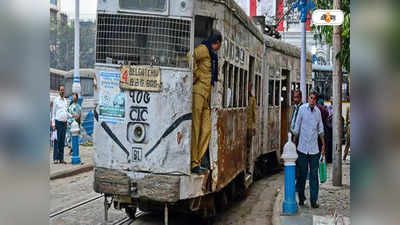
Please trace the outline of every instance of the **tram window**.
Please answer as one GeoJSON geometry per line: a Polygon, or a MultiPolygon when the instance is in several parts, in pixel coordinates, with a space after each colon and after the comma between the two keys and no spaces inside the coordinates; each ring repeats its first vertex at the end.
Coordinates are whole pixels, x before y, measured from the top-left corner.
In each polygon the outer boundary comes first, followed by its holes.
{"type": "Polygon", "coordinates": [[[274,80],[269,80],[268,93],[268,104],[269,106],[273,106],[274,105],[273,102],[274,84],[274,80]]]}
{"type": "Polygon", "coordinates": [[[280,80],[275,80],[275,106],[279,106],[280,104],[280,80]]]}
{"type": "Polygon", "coordinates": [[[244,95],[244,106],[246,106],[247,108],[248,102],[248,75],[246,69],[244,72],[244,92],[245,90],[244,95]]]}
{"type": "Polygon", "coordinates": [[[257,75],[259,76],[255,76],[258,78],[258,90],[257,92],[258,96],[257,101],[258,99],[258,106],[262,105],[261,104],[261,76],[257,75]]]}
{"type": "Polygon", "coordinates": [[[255,77],[255,94],[256,100],[258,107],[260,104],[260,77],[261,76],[257,75],[255,77]]]}
{"type": "Polygon", "coordinates": [[[226,107],[227,105],[227,92],[228,82],[227,78],[228,80],[227,67],[227,62],[225,61],[223,65],[222,74],[223,72],[223,96],[222,94],[223,102],[222,100],[223,104],[223,107],[226,107]]]}
{"type": "Polygon", "coordinates": [[[233,65],[231,64],[229,64],[228,81],[228,87],[229,89],[227,99],[228,99],[227,106],[227,107],[231,107],[233,105],[232,101],[233,95],[232,97],[233,93],[233,65]]]}
{"type": "Polygon", "coordinates": [[[119,2],[121,9],[135,10],[154,11],[159,11],[163,12],[163,11],[167,10],[167,5],[165,0],[151,0],[143,1],[143,3],[139,0],[119,0],[119,2]]]}
{"type": "Polygon", "coordinates": [[[243,100],[244,102],[244,91],[243,70],[244,69],[240,68],[240,72],[239,89],[239,107],[243,107],[244,105],[243,100]]]}
{"type": "Polygon", "coordinates": [[[238,67],[235,66],[234,69],[234,76],[233,83],[234,87],[233,88],[233,106],[234,108],[238,106],[238,67]]]}
{"type": "Polygon", "coordinates": [[[195,16],[195,35],[194,46],[195,46],[199,45],[202,41],[206,39],[210,36],[210,32],[212,31],[213,19],[209,17],[201,16],[195,16]]]}

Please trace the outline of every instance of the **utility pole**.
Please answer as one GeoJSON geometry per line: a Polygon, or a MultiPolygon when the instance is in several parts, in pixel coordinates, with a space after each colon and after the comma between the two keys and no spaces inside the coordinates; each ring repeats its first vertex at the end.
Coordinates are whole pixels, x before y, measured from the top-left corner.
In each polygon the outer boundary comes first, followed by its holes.
{"type": "MultiPolygon", "coordinates": [[[[333,153],[333,163],[332,178],[332,182],[334,186],[341,186],[342,184],[342,127],[341,123],[342,107],[342,79],[343,81],[342,72],[342,65],[340,61],[337,57],[338,54],[341,50],[341,26],[333,26],[333,62],[334,62],[332,78],[333,82],[333,107],[334,111],[333,118],[333,147],[332,145],[333,153]]],[[[334,0],[334,9],[341,9],[341,0],[334,0]]]]}
{"type": "Polygon", "coordinates": [[[74,44],[75,42],[74,55],[74,71],[73,80],[72,91],[73,93],[77,93],[79,95],[81,91],[80,79],[79,70],[80,65],[79,62],[80,48],[79,44],[80,32],[79,13],[79,0],[75,0],[75,23],[74,21],[75,29],[75,37],[74,44]]]}
{"type": "Polygon", "coordinates": [[[306,93],[307,93],[306,88],[306,25],[307,15],[306,4],[306,0],[301,0],[300,6],[301,12],[301,44],[302,42],[301,49],[301,68],[300,85],[300,89],[302,93],[302,102],[305,103],[307,98],[306,93]]]}
{"type": "Polygon", "coordinates": [[[305,103],[307,98],[306,93],[307,93],[306,88],[306,36],[306,24],[308,12],[309,10],[314,8],[315,7],[312,1],[313,0],[298,0],[298,9],[300,10],[301,14],[301,19],[300,17],[301,25],[301,43],[302,41],[301,50],[301,63],[300,67],[301,67],[300,85],[300,89],[303,94],[302,95],[302,102],[305,103]]]}

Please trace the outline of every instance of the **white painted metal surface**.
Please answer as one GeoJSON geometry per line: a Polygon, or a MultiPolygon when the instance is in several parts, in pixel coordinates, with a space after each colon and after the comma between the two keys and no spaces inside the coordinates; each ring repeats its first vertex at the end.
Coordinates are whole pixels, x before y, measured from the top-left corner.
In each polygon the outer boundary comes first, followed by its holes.
{"type": "MultiPolygon", "coordinates": [[[[143,171],[155,173],[167,173],[190,174],[190,148],[191,118],[184,115],[191,114],[192,78],[190,71],[178,71],[166,69],[161,69],[162,88],[162,92],[123,91],[124,101],[124,116],[122,122],[118,119],[114,121],[110,116],[102,118],[101,112],[99,112],[100,117],[98,122],[95,127],[95,143],[96,147],[95,162],[96,166],[115,169],[121,169],[121,165],[126,164],[130,164],[130,170],[137,171],[143,171]],[[144,134],[144,138],[139,140],[134,138],[138,123],[142,129],[140,135],[144,134]],[[104,122],[110,129],[104,129],[104,122]],[[117,141],[111,137],[114,135],[117,139],[117,141]],[[118,144],[118,140],[121,143],[122,147],[118,144]],[[129,152],[124,152],[123,147],[129,152]]],[[[101,79],[102,73],[109,72],[119,74],[119,68],[96,67],[96,76],[99,87],[99,103],[102,97],[107,99],[108,95],[102,96],[101,89],[103,88],[101,79]]],[[[96,109],[99,111],[100,104],[96,109]]]]}

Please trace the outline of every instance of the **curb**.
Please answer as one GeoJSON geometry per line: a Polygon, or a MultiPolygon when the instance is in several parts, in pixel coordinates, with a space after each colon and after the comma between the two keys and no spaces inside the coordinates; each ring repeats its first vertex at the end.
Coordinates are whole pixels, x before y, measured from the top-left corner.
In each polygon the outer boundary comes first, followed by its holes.
{"type": "Polygon", "coordinates": [[[82,165],[77,167],[68,169],[61,171],[55,172],[51,174],[50,175],[50,180],[54,180],[56,179],[63,178],[76,175],[82,173],[90,171],[94,168],[94,165],[92,164],[85,164],[87,165],[82,165]]]}
{"type": "Polygon", "coordinates": [[[272,221],[272,225],[280,225],[280,218],[282,209],[283,195],[284,185],[282,185],[282,186],[279,190],[275,199],[274,205],[273,208],[272,221]]]}

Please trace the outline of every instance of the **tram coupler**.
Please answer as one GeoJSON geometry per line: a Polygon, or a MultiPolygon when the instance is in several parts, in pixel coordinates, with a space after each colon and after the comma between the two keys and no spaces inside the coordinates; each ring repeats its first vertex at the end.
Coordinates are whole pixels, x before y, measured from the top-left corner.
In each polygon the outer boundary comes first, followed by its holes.
{"type": "Polygon", "coordinates": [[[164,225],[168,225],[168,203],[165,203],[164,212],[164,225]]]}
{"type": "Polygon", "coordinates": [[[104,217],[106,223],[108,220],[108,211],[111,206],[113,201],[113,196],[110,201],[110,203],[107,198],[110,196],[104,195],[104,217]]]}

